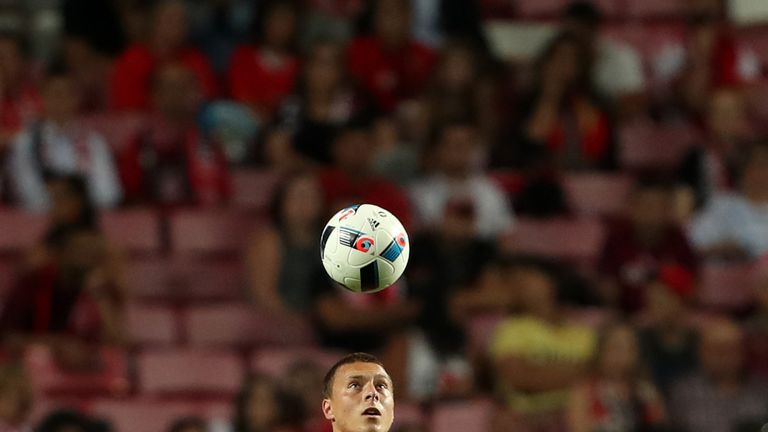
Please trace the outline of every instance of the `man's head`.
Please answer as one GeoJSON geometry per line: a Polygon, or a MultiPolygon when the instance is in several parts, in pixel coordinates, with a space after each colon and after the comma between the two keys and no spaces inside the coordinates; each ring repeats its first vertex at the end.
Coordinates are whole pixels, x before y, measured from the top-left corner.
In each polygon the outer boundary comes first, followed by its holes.
{"type": "Polygon", "coordinates": [[[333,144],[332,153],[335,166],[348,174],[362,177],[368,174],[372,160],[372,131],[373,121],[372,117],[366,114],[361,114],[354,117],[345,124],[338,133],[333,144]]]}
{"type": "Polygon", "coordinates": [[[476,125],[470,121],[459,119],[442,124],[435,130],[433,139],[435,147],[434,157],[438,165],[437,169],[444,174],[453,177],[464,177],[470,174],[476,166],[478,161],[482,156],[482,146],[479,142],[480,138],[476,125]]]}
{"type": "Polygon", "coordinates": [[[596,39],[602,22],[602,12],[590,1],[576,1],[569,4],[563,12],[562,21],[563,29],[574,34],[583,41],[590,43],[596,39]]]}
{"type": "Polygon", "coordinates": [[[42,92],[44,108],[47,117],[51,120],[60,123],[65,123],[70,120],[78,113],[80,105],[80,94],[68,68],[62,61],[55,61],[47,69],[42,92]]]}
{"type": "Polygon", "coordinates": [[[369,354],[361,353],[355,353],[347,356],[338,361],[327,373],[324,380],[323,399],[322,407],[325,418],[332,422],[334,432],[388,432],[392,424],[394,416],[394,403],[393,384],[382,363],[375,357],[369,354]]]}
{"type": "Polygon", "coordinates": [[[634,186],[629,198],[629,207],[628,205],[629,216],[638,232],[649,234],[660,232],[672,222],[673,218],[673,213],[674,193],[673,184],[664,180],[650,179],[644,179],[638,181],[634,186]]]}
{"type": "Polygon", "coordinates": [[[154,111],[161,116],[164,120],[174,124],[185,124],[193,122],[202,102],[202,95],[198,80],[192,71],[180,63],[166,63],[158,68],[153,74],[151,81],[152,102],[154,111]]]}

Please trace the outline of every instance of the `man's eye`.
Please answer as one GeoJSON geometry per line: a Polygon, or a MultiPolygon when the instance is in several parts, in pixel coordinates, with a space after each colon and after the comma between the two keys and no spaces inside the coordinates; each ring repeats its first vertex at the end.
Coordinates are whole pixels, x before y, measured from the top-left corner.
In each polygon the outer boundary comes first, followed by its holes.
{"type": "Polygon", "coordinates": [[[348,385],[348,388],[355,388],[359,387],[359,384],[354,382],[348,385]]]}
{"type": "Polygon", "coordinates": [[[388,387],[388,385],[384,383],[381,383],[380,385],[379,383],[377,387],[383,389],[387,389],[388,387]]]}

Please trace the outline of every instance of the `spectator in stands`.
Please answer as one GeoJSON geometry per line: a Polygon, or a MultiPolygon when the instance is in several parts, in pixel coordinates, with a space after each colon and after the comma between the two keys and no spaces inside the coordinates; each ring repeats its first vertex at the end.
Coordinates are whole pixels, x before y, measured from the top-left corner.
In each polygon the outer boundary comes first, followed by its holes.
{"type": "Polygon", "coordinates": [[[276,119],[279,126],[291,132],[293,146],[298,153],[313,163],[329,165],[332,161],[332,147],[338,128],[345,124],[359,108],[359,103],[345,76],[344,67],[343,50],[338,44],[328,41],[321,41],[313,45],[306,58],[293,96],[286,98],[279,108],[276,119]]]}
{"type": "Polygon", "coordinates": [[[31,384],[26,374],[21,366],[8,363],[0,366],[0,430],[11,432],[23,432],[28,430],[29,415],[33,405],[33,394],[31,384]]]}
{"type": "Polygon", "coordinates": [[[636,333],[631,326],[624,324],[612,324],[603,329],[599,339],[593,372],[587,381],[577,386],[571,394],[568,411],[568,422],[570,432],[623,431],[645,431],[662,424],[666,419],[664,403],[655,386],[645,377],[636,333]]]}
{"type": "Polygon", "coordinates": [[[389,179],[378,177],[374,174],[372,165],[373,153],[372,136],[373,118],[366,113],[360,113],[348,121],[340,130],[336,137],[332,151],[334,166],[320,172],[320,180],[325,198],[326,208],[332,213],[353,204],[368,203],[378,205],[392,212],[406,227],[411,221],[410,204],[406,195],[389,179]]]}
{"type": "Polygon", "coordinates": [[[753,280],[754,298],[756,303],[755,310],[747,320],[745,325],[745,329],[747,341],[747,364],[750,371],[764,378],[768,379],[768,257],[763,257],[758,263],[753,271],[754,275],[753,280]]]}
{"type": "Polygon", "coordinates": [[[664,265],[651,281],[647,289],[647,303],[645,311],[649,323],[639,332],[643,356],[656,385],[666,394],[675,381],[693,372],[697,365],[697,354],[699,339],[698,333],[690,323],[690,304],[694,297],[694,281],[691,274],[680,266],[664,265]]]}
{"type": "Polygon", "coordinates": [[[168,431],[169,432],[208,432],[207,426],[205,421],[200,418],[196,417],[187,417],[174,421],[168,431]]]}
{"type": "Polygon", "coordinates": [[[590,53],[586,51],[578,37],[566,31],[553,39],[536,62],[536,80],[531,94],[525,97],[522,103],[519,128],[514,148],[500,149],[504,157],[511,157],[511,162],[525,166],[538,159],[542,159],[555,169],[577,170],[582,169],[610,169],[616,166],[616,152],[611,115],[594,89],[591,79],[590,53]]]}
{"type": "Polygon", "coordinates": [[[490,238],[505,231],[512,225],[513,217],[512,211],[506,196],[494,182],[480,171],[485,149],[481,145],[477,127],[473,123],[460,120],[447,123],[438,128],[432,143],[432,148],[426,150],[431,156],[431,173],[421,181],[417,181],[411,188],[411,199],[415,207],[418,222],[426,226],[437,226],[441,224],[448,204],[455,201],[471,202],[470,208],[474,213],[474,234],[479,237],[490,238]]]}
{"type": "Polygon", "coordinates": [[[412,13],[411,2],[406,0],[377,0],[370,5],[373,9],[371,25],[367,28],[372,33],[358,37],[351,42],[347,55],[348,69],[353,77],[381,110],[391,112],[402,102],[416,98],[424,89],[430,76],[435,59],[432,50],[414,40],[411,31],[412,13]]]}
{"type": "Polygon", "coordinates": [[[709,101],[706,122],[707,137],[704,145],[692,147],[684,157],[678,171],[678,179],[687,188],[686,193],[690,196],[689,200],[693,205],[693,209],[699,210],[706,205],[713,194],[732,189],[740,177],[740,172],[744,165],[750,134],[749,119],[743,95],[735,89],[716,89],[709,101]]]}
{"type": "Polygon", "coordinates": [[[35,432],[107,432],[111,429],[106,425],[100,422],[94,420],[78,412],[66,410],[59,410],[49,414],[35,427],[35,432]]]}
{"type": "Polygon", "coordinates": [[[731,192],[723,192],[715,194],[708,205],[692,219],[690,226],[690,236],[697,250],[706,257],[715,259],[719,258],[730,259],[752,259],[768,252],[768,214],[766,208],[768,201],[768,145],[761,143],[753,146],[745,156],[746,161],[738,189],[731,192]]]}
{"type": "Polygon", "coordinates": [[[121,200],[122,192],[110,148],[101,135],[79,124],[78,119],[79,94],[68,70],[60,63],[56,62],[50,66],[46,76],[43,90],[44,108],[44,117],[39,121],[29,125],[14,141],[9,160],[9,169],[16,198],[21,205],[28,209],[40,211],[49,207],[50,200],[45,187],[45,177],[52,174],[80,174],[87,179],[91,200],[99,207],[113,207],[121,200]]]}
{"type": "Polygon", "coordinates": [[[306,172],[296,174],[285,179],[274,196],[270,211],[271,223],[260,230],[255,234],[247,253],[246,259],[251,293],[257,305],[266,309],[287,314],[307,313],[310,309],[316,293],[327,288],[328,281],[318,255],[318,235],[326,221],[322,192],[316,176],[306,172]]]}
{"type": "Polygon", "coordinates": [[[499,108],[496,84],[489,73],[490,64],[470,43],[463,41],[451,41],[442,49],[433,73],[434,78],[427,87],[421,102],[425,111],[420,120],[420,125],[412,138],[422,143],[429,136],[430,126],[443,124],[457,118],[472,119],[478,126],[484,142],[491,143],[496,136],[499,123],[499,108]]]}
{"type": "Polygon", "coordinates": [[[216,205],[228,200],[230,193],[230,179],[225,157],[219,142],[203,137],[196,123],[201,101],[199,87],[193,73],[181,63],[171,63],[158,68],[151,77],[152,103],[152,115],[147,127],[136,136],[125,148],[120,158],[120,168],[126,201],[131,204],[156,204],[164,206],[191,205],[216,205]]]}
{"type": "Polygon", "coordinates": [[[674,222],[672,212],[674,194],[673,185],[663,180],[646,179],[638,181],[631,192],[625,214],[610,225],[598,263],[598,268],[604,279],[601,284],[601,294],[606,303],[620,306],[624,312],[633,313],[640,311],[645,304],[645,290],[647,281],[657,273],[662,265],[678,265],[695,274],[698,266],[697,258],[688,242],[685,234],[674,222]]]}
{"type": "Polygon", "coordinates": [[[157,69],[167,63],[181,65],[190,71],[199,86],[203,98],[210,99],[217,95],[217,85],[215,76],[211,66],[203,53],[187,43],[187,21],[185,5],[181,0],[163,0],[154,3],[150,20],[150,28],[146,43],[137,43],[129,46],[117,60],[112,73],[110,87],[110,107],[115,110],[133,110],[142,111],[149,108],[151,100],[152,77],[156,74],[157,69]]]}
{"type": "Polygon", "coordinates": [[[283,99],[292,92],[296,78],[299,73],[299,61],[295,52],[296,35],[299,22],[299,4],[293,0],[271,0],[261,4],[262,10],[257,12],[256,17],[261,20],[257,23],[257,44],[240,46],[233,52],[228,74],[229,95],[236,100],[249,105],[256,116],[266,121],[270,119],[283,99]]]}
{"type": "Polygon", "coordinates": [[[0,321],[5,345],[13,354],[30,342],[41,342],[49,345],[63,366],[77,368],[91,367],[98,359],[94,354],[95,344],[106,343],[116,344],[123,341],[122,313],[124,300],[122,282],[110,266],[104,238],[95,229],[78,225],[67,225],[49,234],[48,239],[53,255],[46,265],[26,271],[9,294],[0,321]]]}
{"type": "Polygon", "coordinates": [[[225,73],[232,54],[238,45],[247,41],[253,29],[256,12],[261,2],[257,3],[247,0],[227,0],[215,2],[187,2],[190,26],[190,36],[197,46],[203,50],[218,74],[225,73]]]}
{"type": "Polygon", "coordinates": [[[758,78],[760,73],[760,64],[755,55],[739,46],[727,21],[725,1],[721,0],[696,0],[687,2],[688,8],[686,20],[686,38],[682,44],[669,44],[654,61],[654,73],[658,81],[669,85],[677,100],[677,105],[695,114],[703,114],[713,91],[719,88],[745,84],[758,78]]]}
{"type": "Polygon", "coordinates": [[[36,118],[39,114],[42,108],[39,94],[30,77],[30,68],[26,63],[23,45],[23,35],[15,32],[0,33],[0,161],[12,142],[15,135],[36,118]]]}
{"type": "Polygon", "coordinates": [[[645,106],[644,96],[645,88],[645,76],[641,56],[631,47],[600,36],[603,23],[602,12],[589,0],[572,2],[565,9],[562,19],[562,26],[564,30],[571,32],[579,38],[587,51],[591,56],[593,63],[591,74],[592,83],[597,91],[615,105],[618,112],[624,116],[641,114],[645,106]]]}
{"type": "MultiPolygon", "coordinates": [[[[562,415],[567,403],[569,388],[585,378],[588,364],[594,353],[595,345],[595,335],[591,329],[567,322],[563,317],[558,299],[560,290],[555,279],[543,266],[532,265],[528,268],[519,270],[518,286],[523,315],[509,317],[499,324],[492,337],[490,345],[490,355],[496,374],[496,389],[506,401],[510,422],[519,422],[522,429],[529,430],[561,430],[564,419],[562,415]]],[[[508,429],[514,428],[511,424],[507,424],[508,429]]]]}
{"type": "Polygon", "coordinates": [[[699,356],[702,367],[698,373],[677,383],[672,390],[670,402],[671,418],[687,431],[708,432],[730,432],[741,422],[759,420],[764,423],[768,418],[768,385],[758,380],[751,379],[746,375],[744,367],[744,334],[737,324],[726,320],[717,320],[709,323],[703,330],[699,356]]]}
{"type": "Polygon", "coordinates": [[[245,383],[237,397],[233,422],[233,432],[267,432],[289,430],[292,425],[301,425],[307,415],[302,411],[302,407],[290,400],[280,390],[275,380],[265,375],[257,375],[249,378],[245,383]]]}

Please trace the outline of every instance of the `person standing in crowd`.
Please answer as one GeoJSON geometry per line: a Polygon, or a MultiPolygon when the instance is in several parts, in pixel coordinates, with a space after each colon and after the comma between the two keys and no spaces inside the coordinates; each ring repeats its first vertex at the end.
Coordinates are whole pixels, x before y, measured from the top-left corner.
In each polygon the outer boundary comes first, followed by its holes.
{"type": "Polygon", "coordinates": [[[80,124],[78,116],[80,96],[69,72],[63,64],[55,62],[48,69],[43,87],[44,118],[29,125],[14,141],[8,161],[14,195],[21,206],[31,210],[41,211],[50,207],[50,198],[46,190],[45,180],[49,175],[78,174],[86,178],[91,199],[97,207],[114,207],[122,200],[122,194],[119,179],[110,148],[102,136],[80,124]]]}

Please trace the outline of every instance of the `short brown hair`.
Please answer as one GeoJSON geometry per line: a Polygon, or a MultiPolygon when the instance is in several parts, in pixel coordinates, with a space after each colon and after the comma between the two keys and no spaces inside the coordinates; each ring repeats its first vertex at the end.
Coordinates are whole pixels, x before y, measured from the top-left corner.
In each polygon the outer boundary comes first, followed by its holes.
{"type": "Polygon", "coordinates": [[[347,355],[335,363],[325,375],[323,385],[323,398],[330,398],[332,391],[333,382],[337,371],[343,365],[355,363],[372,363],[384,367],[383,363],[379,359],[372,355],[367,353],[358,352],[347,355]]]}

